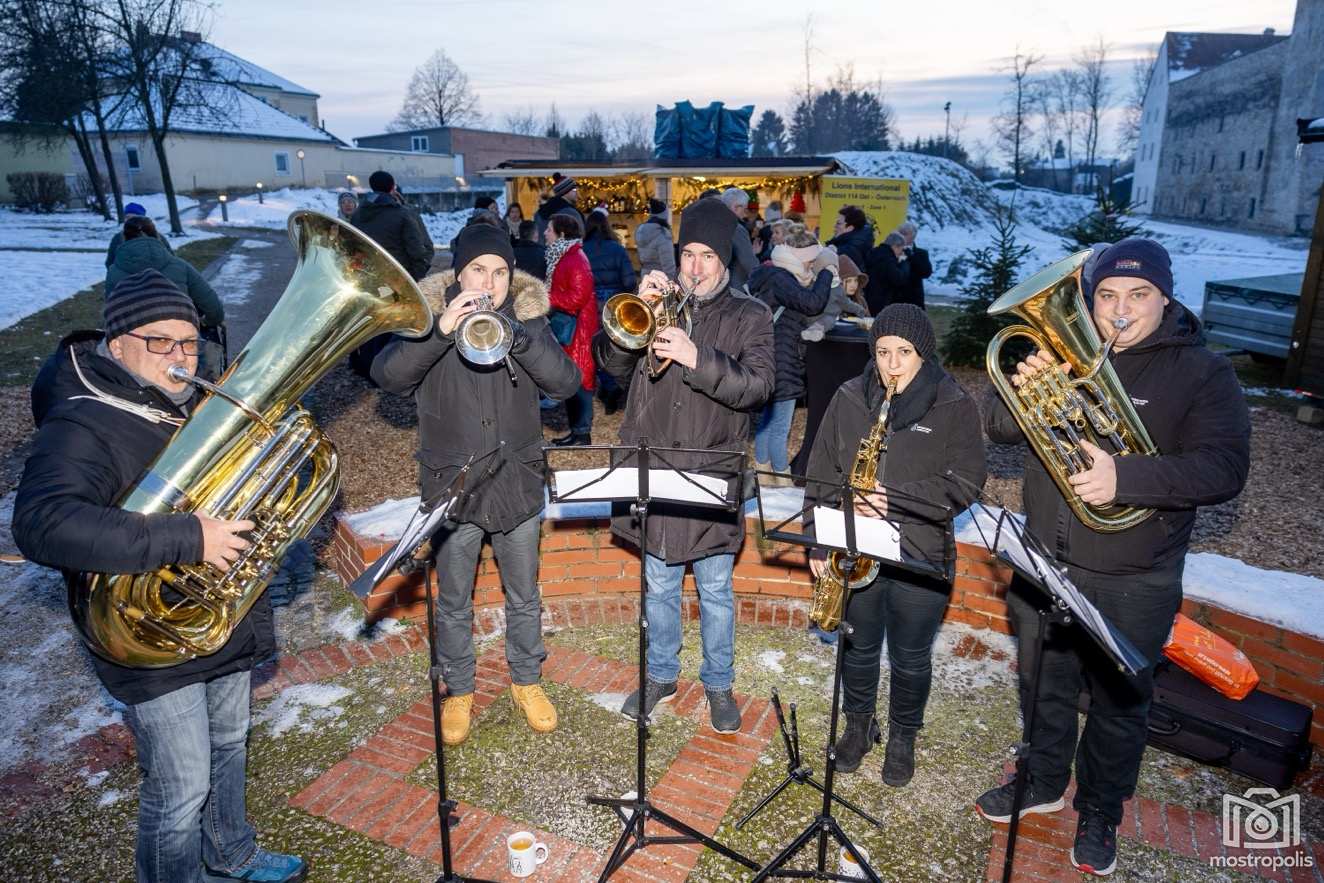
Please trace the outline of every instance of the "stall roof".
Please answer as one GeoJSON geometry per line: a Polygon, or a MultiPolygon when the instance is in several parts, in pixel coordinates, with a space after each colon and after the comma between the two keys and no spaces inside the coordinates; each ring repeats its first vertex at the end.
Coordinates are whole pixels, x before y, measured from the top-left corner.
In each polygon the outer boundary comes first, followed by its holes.
{"type": "Polygon", "coordinates": [[[833,157],[807,156],[729,159],[672,159],[620,165],[604,164],[590,164],[553,160],[515,160],[504,162],[478,173],[483,176],[508,178],[545,177],[557,171],[575,176],[588,177],[610,177],[632,175],[643,175],[649,177],[711,176],[745,177],[776,175],[818,175],[838,171],[842,168],[833,157]]]}

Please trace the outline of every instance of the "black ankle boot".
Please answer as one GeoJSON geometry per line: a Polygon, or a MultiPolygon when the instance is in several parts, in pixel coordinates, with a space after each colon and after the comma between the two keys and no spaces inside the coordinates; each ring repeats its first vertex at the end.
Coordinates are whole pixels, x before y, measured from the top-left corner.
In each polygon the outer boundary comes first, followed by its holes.
{"type": "Polygon", "coordinates": [[[837,742],[835,747],[837,772],[850,773],[858,770],[863,758],[882,737],[874,714],[866,712],[862,713],[846,712],[846,729],[837,742]]]}
{"type": "Polygon", "coordinates": [[[589,433],[578,433],[572,432],[564,436],[558,437],[552,440],[551,444],[558,447],[576,445],[587,445],[591,443],[591,439],[589,433]]]}
{"type": "Polygon", "coordinates": [[[893,787],[902,787],[909,783],[914,774],[915,754],[915,733],[890,728],[885,753],[882,775],[883,783],[893,787]]]}

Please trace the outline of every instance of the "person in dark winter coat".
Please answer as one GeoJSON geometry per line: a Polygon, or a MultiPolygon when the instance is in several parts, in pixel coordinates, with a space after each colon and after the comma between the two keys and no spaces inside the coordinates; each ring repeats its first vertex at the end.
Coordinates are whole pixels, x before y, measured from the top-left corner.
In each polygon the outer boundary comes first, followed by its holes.
{"type": "Polygon", "coordinates": [[[555,446],[590,444],[596,371],[592,351],[592,340],[598,329],[601,310],[595,297],[593,271],[583,249],[582,229],[572,216],[561,214],[552,216],[546,231],[549,290],[549,300],[552,310],[564,316],[573,317],[574,327],[569,343],[563,344],[567,354],[579,369],[581,380],[580,386],[566,402],[567,417],[570,425],[568,434],[553,440],[555,446]]]}
{"type": "Polygon", "coordinates": [[[634,291],[638,282],[636,272],[625,249],[610,226],[606,209],[595,209],[589,215],[582,246],[593,272],[595,295],[600,307],[609,297],[622,292],[634,291]]]}
{"type": "Polygon", "coordinates": [[[640,273],[645,274],[654,270],[661,271],[670,278],[674,278],[676,274],[675,247],[672,238],[671,226],[666,216],[667,208],[666,203],[656,198],[649,198],[649,218],[635,229],[634,236],[640,267],[640,273]]]}
{"type": "Polygon", "coordinates": [[[585,225],[585,218],[576,206],[579,195],[577,182],[572,178],[562,177],[553,185],[551,198],[540,206],[535,215],[538,241],[543,241],[547,224],[552,216],[559,213],[571,214],[579,223],[582,230],[585,225]]]}
{"type": "MultiPolygon", "coordinates": [[[[632,374],[619,443],[629,446],[644,437],[657,448],[684,447],[718,451],[743,450],[749,435],[751,414],[772,396],[775,363],[771,314],[764,304],[730,288],[728,270],[737,219],[719,200],[700,199],[682,212],[680,278],[683,289],[692,292],[692,331],[674,325],[659,332],[651,345],[656,358],[675,360],[658,378],[651,378],[642,352],[617,347],[603,331],[594,338],[593,353],[602,369],[622,379],[632,374]]],[[[646,602],[649,625],[648,678],[645,696],[629,696],[621,711],[628,716],[650,715],[656,703],[674,695],[679,674],[681,585],[686,565],[692,563],[700,596],[704,661],[699,673],[708,697],[711,725],[720,732],[737,732],[742,721],[732,694],[734,638],[733,564],[744,538],[745,520],[742,513],[658,503],[651,506],[644,564],[648,585],[646,602]]],[[[612,532],[639,547],[639,529],[625,506],[614,506],[612,532]]],[[[673,283],[656,270],[643,277],[639,294],[655,299],[673,283]]],[[[693,467],[713,466],[707,459],[693,467]]]]}
{"type": "Polygon", "coordinates": [[[557,726],[556,712],[539,685],[545,652],[541,632],[541,605],[537,579],[543,488],[541,461],[543,441],[538,403],[540,392],[560,400],[572,395],[580,383],[580,373],[553,336],[546,319],[549,307],[546,287],[529,275],[513,270],[513,253],[506,228],[477,225],[462,230],[455,255],[455,270],[429,276],[421,286],[438,319],[432,334],[421,341],[393,338],[372,363],[372,378],[384,391],[413,397],[418,407],[421,496],[430,501],[443,492],[470,458],[495,451],[470,479],[470,494],[433,539],[439,586],[439,645],[447,695],[441,728],[447,745],[465,741],[471,726],[475,671],[472,598],[477,562],[485,537],[491,540],[505,590],[506,652],[513,682],[512,699],[535,732],[549,732],[557,726]],[[463,318],[476,310],[482,294],[490,295],[494,309],[511,323],[515,338],[507,363],[481,367],[465,361],[456,345],[455,331],[463,318]]]}
{"type": "MultiPolygon", "coordinates": [[[[1225,502],[1241,492],[1249,472],[1249,414],[1230,361],[1206,348],[1199,319],[1172,297],[1171,263],[1165,248],[1152,240],[1133,238],[1116,243],[1099,254],[1093,273],[1091,313],[1102,337],[1112,337],[1115,318],[1129,319],[1108,359],[1159,453],[1114,456],[1085,441],[1081,444],[1092,465],[1069,478],[1074,492],[1087,505],[1142,507],[1157,510],[1139,525],[1115,532],[1096,532],[1076,517],[1038,457],[1026,457],[1024,496],[1028,531],[1050,551],[1076,586],[1151,664],[1135,677],[1127,677],[1095,654],[1074,626],[1052,627],[1045,648],[1024,812],[1052,812],[1061,808],[1075,758],[1076,789],[1073,804],[1080,816],[1071,861],[1079,869],[1100,875],[1110,873],[1116,861],[1116,827],[1123,818],[1123,803],[1133,794],[1146,741],[1147,721],[1153,689],[1153,669],[1182,600],[1182,573],[1197,507],[1225,502]],[[1083,683],[1092,695],[1084,731],[1077,746],[1077,699],[1083,683]]],[[[1008,593],[1008,607],[1019,641],[1022,703],[1028,702],[1026,679],[1037,638],[1039,598],[1034,589],[1015,579],[1008,593]]],[[[1024,442],[1023,434],[1005,404],[995,400],[984,423],[990,439],[998,443],[1024,442]]],[[[1009,819],[1012,796],[1010,785],[985,792],[975,805],[992,822],[1009,819]]],[[[1040,371],[1062,370],[1042,351],[1019,364],[1011,381],[1017,385],[1040,371]]]]}
{"type": "MultiPolygon", "coordinates": [[[[932,646],[948,605],[952,576],[946,552],[953,540],[948,517],[969,507],[987,474],[976,404],[937,362],[935,333],[925,313],[912,305],[891,305],[876,317],[869,333],[874,355],[860,376],[845,383],[830,401],[813,444],[807,472],[812,480],[806,487],[806,504],[841,506],[833,487],[850,478],[861,442],[876,424],[889,385],[896,385],[888,409],[884,449],[877,465],[878,491],[855,503],[858,516],[879,518],[879,513],[899,526],[901,558],[933,569],[931,577],[884,565],[873,583],[852,593],[843,617],[854,629],[844,640],[843,708],[848,724],[836,747],[838,772],[854,772],[879,735],[875,712],[882,647],[886,637],[890,668],[889,731],[882,775],[885,783],[900,788],[913,776],[916,734],[922,725],[931,682],[932,646]]],[[[810,563],[815,578],[822,572],[827,556],[816,551],[810,563]]]]}
{"type": "Polygon", "coordinates": [[[917,227],[913,222],[905,222],[896,231],[903,239],[903,251],[907,270],[908,280],[902,291],[899,302],[911,303],[925,309],[924,280],[932,276],[933,270],[928,251],[916,245],[917,227]]]}
{"type": "Polygon", "coordinates": [[[532,221],[522,221],[519,226],[519,235],[513,245],[516,269],[528,274],[541,281],[546,280],[546,250],[544,245],[534,239],[536,232],[536,224],[532,221]]]}
{"type": "Polygon", "coordinates": [[[350,222],[384,248],[416,281],[422,279],[428,272],[434,255],[432,245],[421,222],[414,213],[397,199],[394,179],[388,172],[376,171],[369,177],[372,193],[363,199],[350,222]]]}
{"type": "Polygon", "coordinates": [[[869,253],[874,247],[874,232],[863,211],[856,206],[850,205],[844,207],[838,212],[834,224],[834,237],[828,241],[827,245],[835,248],[838,254],[849,257],[858,268],[866,266],[869,253]]]}
{"type": "MultiPolygon", "coordinates": [[[[828,304],[834,276],[818,259],[835,262],[836,255],[818,245],[810,233],[802,233],[803,239],[796,238],[773,249],[772,264],[758,267],[748,281],[750,293],[768,306],[774,316],[775,380],[773,396],[761,413],[755,432],[756,468],[786,473],[789,469],[788,439],[796,401],[805,391],[804,342],[801,335],[811,316],[821,313],[828,304]]],[[[773,485],[784,486],[790,479],[774,479],[773,485]]]]}
{"type": "Polygon", "coordinates": [[[161,273],[192,300],[198,312],[203,328],[213,328],[222,324],[225,317],[223,304],[214,289],[192,265],[175,255],[161,243],[155,226],[151,219],[144,217],[134,217],[126,221],[124,229],[125,241],[116,251],[114,261],[107,269],[105,291],[108,297],[119,283],[126,278],[150,269],[161,273]]]}
{"type": "Polygon", "coordinates": [[[758,265],[748,231],[742,224],[748,216],[749,195],[745,190],[737,187],[731,187],[721,192],[719,198],[724,205],[733,212],[739,222],[733,234],[732,259],[729,268],[732,286],[738,288],[744,287],[750,275],[758,265]]]}
{"type": "MultiPolygon", "coordinates": [[[[167,565],[205,563],[225,571],[248,544],[242,534],[253,527],[252,521],[222,521],[200,513],[132,514],[115,505],[135,485],[200,400],[195,388],[166,374],[174,365],[197,371],[198,314],[191,300],[158,271],[148,270],[122,279],[105,303],[102,332],[80,332],[65,338],[40,372],[33,390],[34,415],[39,428],[16,495],[12,531],[20,549],[31,561],[62,570],[71,587],[86,573],[143,574],[167,565]]],[[[126,706],[124,717],[134,737],[141,778],[135,860],[137,880],[153,883],[201,882],[203,870],[228,877],[277,881],[303,879],[305,861],[259,848],[244,807],[251,668],[274,651],[270,603],[263,593],[217,652],[164,668],[133,668],[93,655],[93,667],[107,691],[126,706]]]]}
{"type": "Polygon", "coordinates": [[[905,302],[906,292],[910,285],[910,272],[904,249],[904,239],[899,233],[891,233],[875,248],[869,252],[865,266],[869,279],[866,291],[866,300],[872,313],[877,316],[888,304],[905,302]]]}
{"type": "MultiPolygon", "coordinates": [[[[104,263],[109,268],[114,262],[115,256],[119,247],[124,241],[124,231],[122,227],[112,238],[108,246],[104,263]]],[[[147,217],[147,212],[144,206],[135,202],[130,202],[124,206],[125,223],[135,217],[147,217]]],[[[166,249],[173,255],[173,249],[167,238],[158,232],[156,237],[166,249]]]]}

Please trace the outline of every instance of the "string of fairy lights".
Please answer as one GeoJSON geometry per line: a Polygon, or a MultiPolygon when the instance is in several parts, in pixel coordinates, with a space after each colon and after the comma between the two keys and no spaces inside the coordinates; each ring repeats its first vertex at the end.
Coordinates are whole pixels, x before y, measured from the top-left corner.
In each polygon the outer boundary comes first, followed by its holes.
{"type": "MultiPolygon", "coordinates": [[[[732,186],[740,187],[748,192],[752,201],[751,208],[756,208],[762,198],[791,200],[797,195],[820,194],[820,182],[818,176],[720,177],[695,176],[670,178],[670,205],[675,212],[699,198],[702,193],[710,189],[722,190],[732,186]]],[[[582,207],[605,205],[613,215],[647,215],[652,188],[648,177],[640,175],[626,175],[614,177],[582,177],[576,179],[579,193],[578,204],[582,207]]],[[[527,196],[535,207],[541,194],[550,193],[553,182],[550,177],[518,178],[518,196],[527,196]]]]}

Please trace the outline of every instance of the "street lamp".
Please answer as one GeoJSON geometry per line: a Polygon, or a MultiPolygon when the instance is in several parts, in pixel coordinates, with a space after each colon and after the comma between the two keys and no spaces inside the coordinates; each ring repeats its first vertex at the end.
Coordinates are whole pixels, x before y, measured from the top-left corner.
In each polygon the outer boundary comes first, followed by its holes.
{"type": "Polygon", "coordinates": [[[223,223],[228,223],[228,195],[223,193],[218,196],[221,209],[223,223]]]}
{"type": "Polygon", "coordinates": [[[263,204],[263,185],[261,181],[257,181],[256,185],[259,204],[263,204]]]}
{"type": "Polygon", "coordinates": [[[944,141],[944,158],[948,158],[949,154],[950,138],[950,116],[951,102],[947,101],[944,106],[946,118],[944,141]]]}
{"type": "Polygon", "coordinates": [[[304,162],[305,156],[305,151],[299,148],[296,152],[296,157],[299,159],[301,167],[301,172],[302,186],[306,189],[306,175],[304,162]]]}

